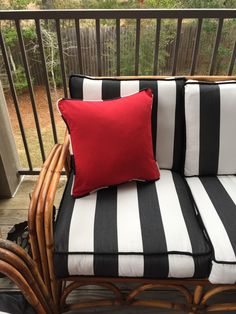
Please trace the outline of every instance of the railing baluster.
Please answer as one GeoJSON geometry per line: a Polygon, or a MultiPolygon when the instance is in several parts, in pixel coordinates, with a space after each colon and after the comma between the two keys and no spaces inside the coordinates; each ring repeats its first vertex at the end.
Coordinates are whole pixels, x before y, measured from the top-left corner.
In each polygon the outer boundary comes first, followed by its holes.
{"type": "Polygon", "coordinates": [[[100,19],[96,19],[96,35],[97,51],[97,68],[98,74],[100,77],[102,73],[101,72],[101,52],[100,35],[100,19]]]}
{"type": "Polygon", "coordinates": [[[155,45],[154,56],[154,60],[153,75],[157,75],[157,67],[158,63],[159,49],[160,35],[161,23],[161,19],[157,19],[156,22],[156,36],[155,45]]]}
{"type": "Polygon", "coordinates": [[[135,54],[135,75],[138,75],[139,69],[139,59],[140,43],[140,19],[136,19],[136,37],[135,54]]]}
{"type": "Polygon", "coordinates": [[[24,44],[19,20],[15,20],[15,23],[19,42],[20,46],[21,53],[25,71],[27,81],[28,85],[29,93],[31,101],[36,128],[38,137],[41,154],[43,162],[45,161],[45,154],[40,127],[36,106],[34,93],[32,85],[32,82],[30,74],[29,67],[24,44]]]}
{"type": "Polygon", "coordinates": [[[14,84],[9,61],[8,56],[6,50],[6,48],[1,29],[0,27],[0,43],[5,66],[8,77],[8,79],[12,96],[15,109],[18,121],[21,134],[25,151],[29,169],[31,172],[33,169],[31,159],[27,142],[23,124],[20,111],[19,109],[19,105],[17,96],[14,84]]]}
{"type": "Polygon", "coordinates": [[[116,19],[116,51],[117,61],[116,59],[117,64],[117,68],[116,75],[119,76],[120,76],[120,19],[116,19]]]}
{"type": "Polygon", "coordinates": [[[223,24],[224,19],[222,18],[221,17],[218,21],[217,33],[216,35],[214,47],[211,60],[209,72],[209,75],[213,75],[215,67],[216,59],[218,50],[221,37],[222,30],[223,24]]]}
{"type": "Polygon", "coordinates": [[[182,24],[182,18],[179,18],[177,24],[177,31],[175,44],[174,59],[173,63],[172,74],[173,76],[176,75],[176,70],[177,66],[178,56],[179,49],[180,39],[182,24]]]}
{"type": "Polygon", "coordinates": [[[76,36],[77,42],[77,50],[79,66],[80,74],[83,74],[83,70],[82,55],[81,45],[80,28],[80,21],[79,19],[75,19],[76,36]]]}
{"type": "Polygon", "coordinates": [[[52,128],[53,133],[54,143],[57,143],[58,141],[56,128],[54,116],[53,108],[50,90],[49,84],[49,80],[48,76],[47,67],[45,59],[45,55],[43,46],[42,33],[40,24],[40,20],[36,19],[38,20],[35,20],[36,30],[38,40],[40,55],[43,69],[43,73],[45,84],[45,86],[46,90],[50,116],[52,128]]]}
{"type": "Polygon", "coordinates": [[[62,43],[61,34],[60,20],[58,19],[55,20],[56,26],[57,37],[58,41],[59,53],[60,60],[61,70],[63,85],[64,93],[64,97],[68,98],[67,86],[66,73],[65,69],[65,65],[63,51],[62,43]]]}
{"type": "Polygon", "coordinates": [[[228,75],[231,76],[233,71],[234,66],[236,57],[236,42],[235,40],[233,51],[231,57],[231,59],[229,65],[228,71],[228,75]]]}
{"type": "Polygon", "coordinates": [[[202,27],[202,18],[200,18],[199,20],[198,18],[198,23],[196,36],[194,46],[193,56],[192,61],[190,72],[190,75],[194,75],[196,66],[197,60],[199,49],[200,39],[202,27]]]}

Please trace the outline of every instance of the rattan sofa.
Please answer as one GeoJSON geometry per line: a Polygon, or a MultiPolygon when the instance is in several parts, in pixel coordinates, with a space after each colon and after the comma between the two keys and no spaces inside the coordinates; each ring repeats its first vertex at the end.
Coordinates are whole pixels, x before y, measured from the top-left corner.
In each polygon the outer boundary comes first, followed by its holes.
{"type": "MultiPolygon", "coordinates": [[[[128,183],[118,187],[105,189],[76,200],[70,194],[73,177],[73,157],[70,150],[69,135],[65,135],[64,143],[55,145],[45,163],[40,174],[32,196],[29,212],[29,229],[33,256],[46,285],[52,294],[56,311],[65,311],[93,306],[129,305],[165,308],[191,313],[201,313],[211,311],[236,310],[236,303],[219,304],[207,303],[216,295],[225,291],[236,289],[236,262],[234,258],[236,243],[235,220],[230,219],[230,212],[234,218],[236,214],[234,179],[233,175],[220,177],[209,175],[198,176],[192,175],[186,179],[184,175],[184,163],[186,163],[186,135],[184,101],[184,91],[186,79],[205,81],[216,81],[235,80],[235,77],[196,77],[164,79],[163,77],[132,77],[93,79],[80,76],[71,76],[70,81],[71,98],[90,99],[108,99],[134,92],[138,89],[148,87],[152,88],[157,105],[154,109],[157,119],[152,121],[154,139],[153,144],[161,171],[161,179],[155,183],[128,183]],[[75,304],[67,304],[66,298],[74,289],[91,284],[104,287],[113,292],[114,298],[82,301],[75,304]],[[176,290],[183,296],[185,301],[176,302],[161,300],[142,299],[142,292],[152,288],[176,290]],[[54,200],[58,184],[64,168],[68,177],[67,183],[56,220],[53,208],[54,200]],[[126,295],[122,294],[117,284],[121,282],[131,282],[137,285],[126,295]],[[218,233],[226,236],[219,241],[218,233]],[[228,254],[229,242],[232,252],[228,254]]],[[[203,122],[211,128],[211,120],[203,122]]],[[[206,164],[203,150],[202,164],[206,164]]],[[[190,165],[193,160],[190,153],[190,165]]]]}

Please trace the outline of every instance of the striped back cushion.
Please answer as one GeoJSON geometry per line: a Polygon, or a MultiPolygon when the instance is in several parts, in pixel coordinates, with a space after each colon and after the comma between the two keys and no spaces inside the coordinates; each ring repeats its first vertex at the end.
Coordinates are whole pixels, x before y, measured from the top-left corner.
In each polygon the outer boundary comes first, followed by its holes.
{"type": "Polygon", "coordinates": [[[190,80],[186,82],[185,91],[185,107],[186,129],[186,148],[185,167],[184,171],[186,176],[202,175],[231,174],[236,174],[236,86],[236,81],[204,82],[190,80]]]}
{"type": "Polygon", "coordinates": [[[184,144],[184,110],[183,95],[185,78],[174,78],[158,80],[152,78],[144,79],[98,79],[77,75],[71,75],[69,85],[71,98],[83,100],[106,100],[130,95],[146,88],[151,88],[154,95],[152,113],[152,133],[154,154],[158,162],[160,168],[167,169],[171,169],[182,172],[184,159],[184,154],[183,150],[184,144]]]}

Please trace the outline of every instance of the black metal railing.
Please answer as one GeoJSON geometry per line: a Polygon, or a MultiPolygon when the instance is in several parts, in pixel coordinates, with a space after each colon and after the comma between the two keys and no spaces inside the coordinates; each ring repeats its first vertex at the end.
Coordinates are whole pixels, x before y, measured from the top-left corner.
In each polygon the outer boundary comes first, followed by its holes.
{"type": "MultiPolygon", "coordinates": [[[[176,75],[178,63],[181,34],[184,19],[193,19],[197,22],[191,61],[190,67],[188,71],[189,76],[196,74],[196,68],[199,52],[199,47],[202,34],[202,27],[204,19],[213,19],[217,21],[217,28],[216,32],[208,70],[209,75],[214,75],[216,72],[216,62],[222,37],[222,29],[225,21],[231,20],[236,23],[236,9],[189,9],[157,10],[152,9],[144,10],[131,10],[42,10],[28,11],[0,11],[0,20],[2,24],[11,21],[16,29],[23,66],[27,82],[29,95],[32,106],[33,115],[37,134],[37,140],[39,144],[41,157],[41,161],[45,161],[46,155],[38,115],[33,84],[26,52],[24,39],[22,33],[22,21],[29,20],[33,20],[35,27],[41,64],[50,116],[51,126],[53,137],[53,141],[57,144],[58,138],[53,108],[53,104],[45,55],[45,49],[42,38],[41,20],[53,20],[55,24],[55,32],[57,37],[61,76],[62,84],[65,97],[68,97],[67,82],[67,75],[61,28],[61,20],[73,20],[75,25],[77,48],[78,66],[77,73],[85,74],[82,55],[81,44],[81,22],[88,19],[95,21],[97,68],[97,76],[104,75],[102,68],[101,27],[101,19],[114,20],[115,24],[116,62],[116,68],[115,75],[122,75],[121,68],[121,20],[126,19],[133,20],[136,26],[135,39],[134,70],[133,75],[142,75],[140,68],[141,22],[144,19],[150,19],[155,20],[155,35],[152,74],[155,75],[159,74],[158,63],[160,52],[160,39],[162,28],[162,20],[167,19],[176,20],[176,31],[173,55],[172,67],[169,74],[176,75]]],[[[8,52],[6,45],[6,38],[0,28],[0,44],[5,67],[18,122],[28,166],[26,169],[20,170],[20,173],[33,174],[38,173],[32,165],[31,154],[27,140],[24,127],[10,62],[8,52]]],[[[236,56],[236,32],[233,36],[234,40],[230,54],[229,63],[225,75],[232,75],[234,68],[236,56]]]]}

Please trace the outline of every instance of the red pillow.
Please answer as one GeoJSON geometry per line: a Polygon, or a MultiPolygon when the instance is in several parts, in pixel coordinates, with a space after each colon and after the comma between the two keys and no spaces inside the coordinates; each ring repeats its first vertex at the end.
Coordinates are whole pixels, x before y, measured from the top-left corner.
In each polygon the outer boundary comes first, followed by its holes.
{"type": "Polygon", "coordinates": [[[159,179],[160,175],[157,164],[154,159],[151,129],[152,92],[148,89],[126,97],[119,98],[114,100],[96,101],[86,101],[67,99],[61,99],[58,103],[58,108],[69,129],[75,162],[75,176],[72,191],[72,195],[75,197],[83,196],[97,189],[126,182],[132,180],[146,180],[150,181],[159,179]]]}

